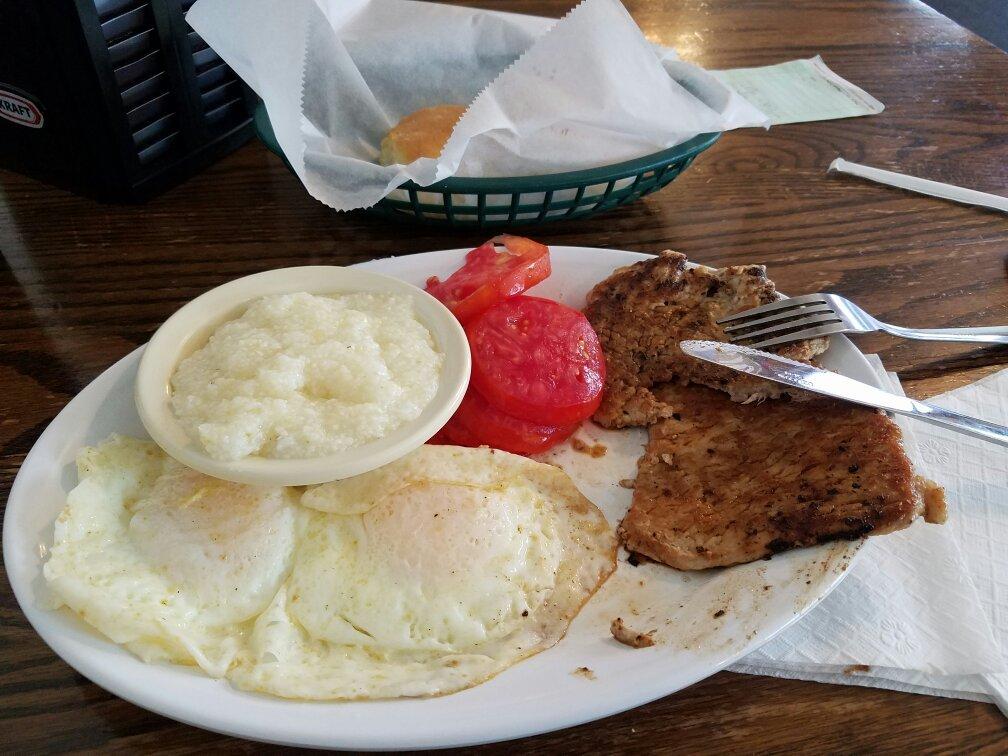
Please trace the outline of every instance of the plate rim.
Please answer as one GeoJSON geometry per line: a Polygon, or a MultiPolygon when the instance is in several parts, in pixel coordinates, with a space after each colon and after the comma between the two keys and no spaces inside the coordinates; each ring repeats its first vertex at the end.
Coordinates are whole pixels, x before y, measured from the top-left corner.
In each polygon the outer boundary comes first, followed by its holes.
{"type": "MultiPolygon", "coordinates": [[[[231,727],[214,716],[212,707],[185,706],[150,692],[138,681],[117,679],[97,662],[69,647],[71,643],[65,632],[40,630],[35,620],[53,611],[35,605],[30,584],[14,578],[22,572],[19,567],[12,568],[10,556],[15,534],[9,504],[24,499],[22,471],[64,414],[69,414],[81,403],[84,392],[101,378],[129,369],[132,362],[139,363],[145,344],[134,349],[101,372],[74,396],[46,426],[25,457],[11,486],[5,507],[2,541],[5,567],[16,601],[29,624],[47,646],[71,668],[108,692],[148,711],[216,733],[272,744],[331,749],[376,750],[400,749],[413,750],[472,746],[529,737],[572,727],[622,713],[675,693],[715,674],[769,641],[803,617],[829,595],[849,573],[849,569],[863,552],[861,540],[846,544],[845,553],[849,555],[847,568],[832,575],[819,592],[775,629],[746,642],[715,664],[669,689],[647,689],[641,694],[622,699],[614,707],[605,695],[592,696],[592,705],[578,707],[573,717],[560,708],[542,713],[518,726],[505,724],[508,720],[482,720],[476,728],[462,729],[446,738],[441,736],[419,739],[387,733],[341,733],[325,740],[288,733],[274,733],[271,725],[243,720],[240,727],[231,727]]],[[[628,264],[656,256],[650,253],[601,247],[551,245],[551,250],[612,253],[625,258],[628,264]]],[[[446,258],[466,253],[467,247],[376,258],[349,266],[365,268],[391,260],[412,259],[423,256],[446,258]]],[[[283,705],[353,706],[358,702],[321,701],[317,702],[291,701],[234,689],[227,680],[209,680],[229,688],[229,693],[252,696],[283,705]]],[[[842,334],[833,339],[846,343],[870,371],[870,366],[862,352],[842,334]]],[[[129,653],[107,638],[100,636],[102,642],[129,653]]],[[[418,698],[409,701],[422,702],[439,699],[418,698]]]]}

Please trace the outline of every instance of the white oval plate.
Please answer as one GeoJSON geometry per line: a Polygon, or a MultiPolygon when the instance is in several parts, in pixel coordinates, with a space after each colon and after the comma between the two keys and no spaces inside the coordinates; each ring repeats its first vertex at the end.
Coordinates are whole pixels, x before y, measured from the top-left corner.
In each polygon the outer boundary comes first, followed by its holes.
{"type": "MultiPolygon", "coordinates": [[[[665,696],[711,675],[762,644],[814,606],[837,585],[859,544],[835,544],[776,555],[772,560],[704,573],[682,573],[654,564],[631,567],[622,553],[617,571],[574,621],[564,641],[473,689],[438,698],[344,703],[297,702],[243,692],[188,667],[146,664],[89,629],[70,612],[46,610],[46,589],[41,576],[42,552],[51,543],[53,522],[76,480],[74,458],[81,446],[98,442],[113,432],[146,437],[133,403],[133,385],[142,347],[107,369],[68,404],[43,433],[23,463],[7,502],[3,539],[5,565],[16,596],[29,621],[53,650],[82,675],[128,701],[180,721],[222,733],[273,743],[348,749],[398,749],[460,746],[528,736],[608,716],[665,696]],[[635,651],[612,640],[608,626],[616,615],[638,630],[656,629],[656,646],[635,651]],[[596,679],[572,673],[587,666],[596,679]]],[[[644,437],[643,431],[606,431],[589,424],[580,431],[583,438],[598,438],[610,451],[597,460],[564,448],[548,456],[562,465],[615,526],[629,505],[631,492],[618,486],[618,480],[632,476],[644,437]]],[[[643,254],[604,249],[552,247],[553,275],[534,292],[580,308],[589,289],[616,268],[647,257],[643,254]]],[[[460,264],[465,249],[370,261],[360,267],[421,285],[430,274],[446,275],[460,264]]],[[[879,385],[870,366],[847,339],[834,337],[824,364],[853,378],[879,385]]]]}

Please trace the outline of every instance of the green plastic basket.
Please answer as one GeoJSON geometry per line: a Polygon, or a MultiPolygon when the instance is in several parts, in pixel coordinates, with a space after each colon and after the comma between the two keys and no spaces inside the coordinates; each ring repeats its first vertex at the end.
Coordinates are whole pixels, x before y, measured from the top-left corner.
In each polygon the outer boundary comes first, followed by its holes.
{"type": "MultiPolygon", "coordinates": [[[[633,160],[591,169],[546,175],[493,178],[469,178],[451,177],[424,187],[408,181],[366,211],[382,216],[424,223],[460,227],[495,228],[536,224],[559,220],[588,217],[634,201],[667,185],[689,166],[695,157],[719,139],[720,133],[706,133],[674,147],[633,160]]],[[[264,106],[260,102],[254,114],[255,127],[260,138],[268,149],[282,158],[290,168],[277,142],[264,106]]]]}

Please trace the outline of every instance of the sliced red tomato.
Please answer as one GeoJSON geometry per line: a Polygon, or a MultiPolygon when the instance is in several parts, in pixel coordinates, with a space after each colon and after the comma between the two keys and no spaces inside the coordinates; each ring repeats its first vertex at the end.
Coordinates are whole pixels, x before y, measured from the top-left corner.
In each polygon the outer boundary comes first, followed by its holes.
{"type": "Polygon", "coordinates": [[[571,435],[578,427],[578,423],[562,426],[543,425],[518,418],[507,414],[494,407],[477,391],[470,387],[455,415],[441,433],[457,445],[470,446],[484,445],[517,454],[528,455],[543,452],[571,435]]]}
{"type": "Polygon", "coordinates": [[[537,423],[564,426],[586,419],[599,407],[605,376],[605,361],[598,338],[583,313],[554,301],[530,296],[519,296],[508,299],[488,310],[466,327],[472,355],[471,383],[492,405],[508,414],[537,423]]]}
{"type": "Polygon", "coordinates": [[[432,445],[452,445],[453,443],[448,437],[447,433],[445,432],[445,428],[443,428],[433,435],[426,443],[432,445]]]}
{"type": "Polygon", "coordinates": [[[467,253],[465,264],[443,281],[434,275],[427,280],[426,291],[446,305],[463,324],[508,297],[519,294],[548,277],[551,271],[548,247],[523,237],[503,235],[494,238],[467,253]]]}
{"type": "Polygon", "coordinates": [[[478,438],[461,425],[456,414],[449,421],[428,443],[432,444],[464,446],[467,447],[478,447],[486,443],[478,438]]]}

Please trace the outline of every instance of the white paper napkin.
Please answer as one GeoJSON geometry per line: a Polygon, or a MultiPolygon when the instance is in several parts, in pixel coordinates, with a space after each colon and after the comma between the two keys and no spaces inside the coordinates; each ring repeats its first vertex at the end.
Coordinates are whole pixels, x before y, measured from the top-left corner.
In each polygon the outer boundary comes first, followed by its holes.
{"type": "Polygon", "coordinates": [[[699,67],[692,67],[690,73],[704,79],[707,90],[721,94],[702,100],[700,88],[687,89],[664,67],[660,56],[618,0],[583,0],[480,93],[455,129],[445,153],[462,155],[456,174],[469,176],[500,175],[533,175],[607,165],[640,157],[681,143],[701,133],[723,131],[737,126],[770,125],[765,116],[739,97],[731,98],[731,91],[699,67]]]}
{"type": "MultiPolygon", "coordinates": [[[[845,580],[820,605],[785,632],[731,668],[735,671],[832,683],[863,685],[936,695],[992,701],[1008,716],[1008,543],[1008,454],[1000,447],[917,421],[901,420],[910,453],[922,473],[946,487],[950,519],[941,527],[920,522],[903,532],[875,539],[869,538],[845,580]]],[[[1007,369],[978,382],[933,398],[935,404],[1008,425],[1008,373],[1007,369]]],[[[874,355],[875,368],[899,390],[895,376],[887,375],[874,355]]]]}

